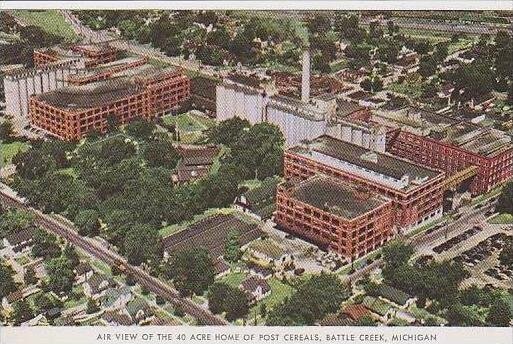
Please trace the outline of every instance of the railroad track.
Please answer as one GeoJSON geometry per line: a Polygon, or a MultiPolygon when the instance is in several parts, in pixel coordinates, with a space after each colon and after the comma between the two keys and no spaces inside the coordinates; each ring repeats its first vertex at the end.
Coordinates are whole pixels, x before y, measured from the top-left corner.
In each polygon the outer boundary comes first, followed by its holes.
{"type": "Polygon", "coordinates": [[[198,323],[202,325],[229,325],[229,322],[211,313],[207,310],[197,305],[193,302],[180,296],[178,291],[157,278],[153,277],[138,267],[128,264],[124,258],[117,254],[100,245],[92,239],[80,236],[73,228],[45,214],[38,210],[28,206],[19,198],[7,191],[3,185],[0,185],[0,202],[6,206],[25,210],[31,213],[35,216],[35,222],[42,228],[51,233],[61,237],[90,254],[92,256],[104,262],[110,266],[118,266],[126,274],[130,275],[142,286],[176,306],[180,307],[186,313],[197,319],[198,323]]]}

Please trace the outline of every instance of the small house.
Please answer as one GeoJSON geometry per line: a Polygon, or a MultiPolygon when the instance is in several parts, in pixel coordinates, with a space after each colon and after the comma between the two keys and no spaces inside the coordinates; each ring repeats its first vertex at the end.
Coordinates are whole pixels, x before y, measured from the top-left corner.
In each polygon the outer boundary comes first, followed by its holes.
{"type": "Polygon", "coordinates": [[[93,273],[84,283],[84,294],[88,297],[95,299],[98,299],[103,293],[107,288],[116,286],[116,283],[110,278],[102,274],[98,273],[93,273]]]}
{"type": "Polygon", "coordinates": [[[19,253],[28,249],[29,249],[32,244],[32,240],[34,231],[34,227],[29,227],[24,229],[14,232],[8,235],[3,239],[3,243],[6,248],[11,249],[15,253],[19,253]]]}
{"type": "Polygon", "coordinates": [[[81,262],[75,267],[74,271],[75,275],[75,282],[76,284],[80,284],[84,282],[88,279],[93,275],[94,271],[88,262],[81,262]]]}
{"type": "Polygon", "coordinates": [[[261,300],[265,297],[270,294],[271,290],[270,286],[266,280],[256,276],[250,276],[240,284],[239,288],[246,293],[248,299],[251,304],[261,300]]]}
{"type": "Polygon", "coordinates": [[[132,297],[131,291],[129,287],[125,286],[124,287],[112,288],[107,289],[101,297],[100,300],[102,307],[108,310],[112,310],[124,308],[129,301],[132,297]]]}

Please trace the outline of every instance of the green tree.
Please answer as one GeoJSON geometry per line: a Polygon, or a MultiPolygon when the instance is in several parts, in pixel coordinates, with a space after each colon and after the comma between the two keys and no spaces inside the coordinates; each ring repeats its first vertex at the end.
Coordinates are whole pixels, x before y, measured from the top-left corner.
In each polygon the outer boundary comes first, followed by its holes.
{"type": "Polygon", "coordinates": [[[36,277],[34,269],[31,267],[29,268],[27,268],[24,275],[24,284],[27,286],[29,286],[37,283],[38,281],[37,277],[36,277]]]}
{"type": "Polygon", "coordinates": [[[33,243],[32,252],[35,257],[54,258],[60,256],[61,250],[58,244],[57,245],[56,237],[39,228],[34,231],[33,238],[33,243]]]}
{"type": "Polygon", "coordinates": [[[0,236],[3,237],[15,232],[20,231],[29,227],[32,226],[34,218],[32,214],[26,211],[14,209],[12,209],[0,215],[0,236]]]}
{"type": "Polygon", "coordinates": [[[437,69],[437,63],[436,59],[432,56],[428,55],[423,55],[420,59],[418,72],[422,77],[427,78],[430,76],[434,75],[437,69]]]}
{"type": "Polygon", "coordinates": [[[234,321],[234,320],[247,317],[249,310],[249,306],[248,299],[246,295],[243,291],[237,288],[231,287],[230,286],[230,290],[226,297],[224,301],[224,306],[226,313],[226,319],[229,321],[234,321]]]}
{"type": "Polygon", "coordinates": [[[399,240],[394,240],[388,244],[384,247],[382,252],[384,260],[387,266],[391,268],[395,268],[400,266],[406,264],[413,254],[414,252],[413,248],[408,244],[403,241],[399,240]]]}
{"type": "Polygon", "coordinates": [[[8,142],[8,141],[12,140],[14,133],[12,123],[8,120],[6,120],[1,123],[0,124],[0,141],[4,141],[8,142]]]}
{"type": "Polygon", "coordinates": [[[73,245],[68,243],[64,248],[62,255],[67,259],[69,260],[72,267],[76,267],[80,263],[80,259],[78,254],[74,246],[73,245]]]}
{"type": "Polygon", "coordinates": [[[513,316],[512,312],[511,307],[506,301],[498,297],[493,303],[490,308],[487,316],[486,321],[489,325],[494,326],[506,327],[510,326],[510,322],[513,320],[513,316]]]}
{"type": "Polygon", "coordinates": [[[45,265],[49,280],[49,286],[53,291],[57,293],[66,292],[70,292],[72,288],[73,284],[74,278],[73,268],[70,261],[65,257],[57,257],[59,258],[54,258],[46,262],[45,265]]]}
{"type": "Polygon", "coordinates": [[[13,277],[14,273],[13,269],[9,266],[5,264],[3,258],[0,264],[0,299],[8,295],[17,290],[17,287],[13,277]]]}
{"type": "Polygon", "coordinates": [[[97,210],[91,209],[87,209],[85,210],[80,210],[75,217],[74,222],[76,226],[77,226],[79,230],[79,234],[85,236],[95,236],[99,234],[100,226],[99,215],[97,210]]]}
{"type": "Polygon", "coordinates": [[[212,143],[219,144],[224,144],[230,146],[240,138],[244,134],[245,130],[251,126],[247,120],[236,117],[233,118],[219,122],[217,125],[208,129],[207,132],[208,141],[212,143]]]}
{"type": "Polygon", "coordinates": [[[159,259],[161,251],[160,237],[156,228],[145,224],[134,224],[126,233],[123,246],[125,255],[129,263],[135,265],[139,265],[144,262],[153,261],[153,262],[159,259]]]}
{"type": "Polygon", "coordinates": [[[199,295],[203,294],[214,281],[214,271],[212,259],[207,251],[202,248],[193,248],[187,250],[181,251],[174,254],[171,259],[166,274],[168,278],[172,278],[177,289],[184,296],[195,294],[199,295]]]}
{"type": "Polygon", "coordinates": [[[168,141],[158,140],[154,140],[149,142],[145,148],[143,154],[144,158],[147,162],[149,167],[163,167],[169,169],[174,169],[176,166],[180,158],[177,152],[172,143],[168,141]]]}
{"type": "Polygon", "coordinates": [[[230,291],[230,286],[224,283],[216,282],[210,286],[208,292],[207,296],[209,309],[213,314],[219,314],[225,311],[225,301],[230,291]]]}
{"type": "Polygon", "coordinates": [[[100,309],[96,301],[90,298],[89,300],[88,298],[87,304],[86,313],[89,314],[95,313],[99,311],[100,311],[100,309]]]}
{"type": "Polygon", "coordinates": [[[55,307],[57,307],[62,306],[62,302],[59,300],[55,300],[47,294],[43,293],[39,293],[41,294],[36,294],[36,296],[34,300],[34,305],[36,309],[37,313],[41,314],[46,312],[55,307]]]}
{"type": "Polygon", "coordinates": [[[506,100],[509,105],[513,105],[513,82],[512,80],[509,84],[509,88],[507,98],[507,100],[506,100]]]}
{"type": "Polygon", "coordinates": [[[499,256],[499,260],[501,264],[506,266],[510,269],[513,269],[513,240],[510,236],[509,239],[506,239],[502,250],[499,256]]]}
{"type": "Polygon", "coordinates": [[[334,313],[338,311],[342,301],[348,298],[350,294],[349,290],[344,286],[336,275],[328,274],[322,274],[312,277],[306,282],[299,286],[296,293],[282,303],[271,310],[267,318],[266,324],[274,326],[307,325],[312,325],[318,320],[330,313],[334,313]]]}
{"type": "Polygon", "coordinates": [[[39,150],[31,149],[25,152],[20,151],[13,157],[12,161],[16,166],[16,170],[17,174],[23,178],[28,179],[38,179],[42,177],[49,171],[55,169],[55,161],[47,156],[43,155],[39,150]]]}
{"type": "Polygon", "coordinates": [[[356,321],[355,325],[358,326],[376,326],[376,322],[371,316],[367,315],[361,318],[356,321]]]}
{"type": "Polygon", "coordinates": [[[225,245],[224,258],[230,262],[235,262],[239,261],[242,256],[242,253],[240,245],[240,233],[236,230],[231,230],[227,236],[227,240],[225,245]]]}
{"type": "Polygon", "coordinates": [[[450,326],[482,326],[482,323],[476,311],[471,308],[464,306],[460,303],[454,303],[449,306],[445,317],[448,322],[450,326]]]}
{"type": "Polygon", "coordinates": [[[21,300],[14,303],[13,308],[13,315],[14,323],[15,325],[19,325],[33,318],[33,311],[29,304],[26,300],[21,300]]]}
{"type": "Polygon", "coordinates": [[[496,207],[496,211],[503,213],[512,214],[513,216],[513,182],[509,182],[503,189],[500,196],[499,196],[496,207]]]}
{"type": "Polygon", "coordinates": [[[148,120],[139,119],[130,122],[126,127],[126,132],[130,135],[138,139],[143,140],[147,140],[151,139],[156,129],[156,125],[148,120]]]}

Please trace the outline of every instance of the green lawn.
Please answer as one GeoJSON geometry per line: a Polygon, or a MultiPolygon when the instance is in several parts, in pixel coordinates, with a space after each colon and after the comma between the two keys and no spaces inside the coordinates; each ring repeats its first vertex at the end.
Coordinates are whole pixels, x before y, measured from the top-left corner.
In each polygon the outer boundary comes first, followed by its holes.
{"type": "Polygon", "coordinates": [[[405,81],[406,82],[400,83],[394,82],[388,86],[388,89],[392,91],[406,95],[412,98],[419,99],[422,93],[422,83],[409,83],[405,81]]]}
{"type": "Polygon", "coordinates": [[[247,273],[241,272],[232,272],[227,275],[222,277],[219,281],[220,282],[225,283],[233,287],[238,288],[238,287],[246,278],[248,276],[247,273]]]}
{"type": "Polygon", "coordinates": [[[175,125],[180,133],[180,142],[190,144],[196,143],[204,138],[203,132],[209,128],[215,125],[215,120],[202,116],[190,113],[184,113],[177,115],[166,115],[162,117],[165,124],[170,125],[175,125]]]}
{"type": "Polygon", "coordinates": [[[512,224],[513,222],[513,214],[503,213],[502,214],[498,214],[490,219],[488,222],[492,224],[512,224]]]}
{"type": "Polygon", "coordinates": [[[340,60],[335,61],[331,63],[330,64],[330,68],[332,73],[335,73],[341,70],[347,66],[348,61],[346,59],[342,59],[340,60]]]}
{"type": "Polygon", "coordinates": [[[0,146],[1,166],[3,166],[11,163],[13,157],[20,151],[25,151],[29,149],[29,144],[24,142],[16,141],[15,142],[9,143],[1,143],[0,146]]]}
{"type": "Polygon", "coordinates": [[[192,220],[182,222],[178,224],[175,224],[162,227],[159,231],[159,234],[163,237],[176,233],[186,228],[190,225],[200,220],[212,215],[219,214],[230,214],[234,212],[234,209],[230,208],[223,208],[221,209],[217,208],[209,209],[203,213],[194,216],[192,220]]]}
{"type": "Polygon", "coordinates": [[[87,302],[87,297],[84,295],[83,290],[83,285],[77,285],[79,286],[74,286],[71,293],[70,293],[69,297],[64,303],[64,309],[68,309],[73,308],[79,305],[83,304],[87,302]]]}
{"type": "Polygon", "coordinates": [[[460,50],[466,49],[470,47],[471,47],[474,42],[474,39],[470,38],[462,38],[457,41],[453,43],[453,42],[450,43],[448,47],[448,54],[452,54],[460,50]]]}
{"type": "Polygon", "coordinates": [[[68,175],[74,178],[75,180],[78,176],[77,171],[72,167],[68,167],[70,168],[65,168],[60,170],[59,173],[66,175],[68,175]]]}
{"type": "Polygon", "coordinates": [[[278,278],[272,277],[267,280],[271,288],[271,292],[270,295],[266,297],[256,304],[251,308],[248,317],[248,322],[253,324],[256,317],[257,321],[257,324],[263,324],[265,320],[260,317],[260,308],[262,304],[265,304],[268,311],[272,309],[277,306],[283,302],[285,298],[290,297],[294,293],[295,289],[287,284],[283,283],[278,278]]]}
{"type": "Polygon", "coordinates": [[[62,37],[69,42],[75,41],[77,37],[70,24],[68,24],[58,10],[14,10],[13,14],[27,24],[37,26],[49,33],[62,37]]]}
{"type": "Polygon", "coordinates": [[[263,299],[261,303],[265,303],[268,309],[271,309],[282,302],[286,297],[290,297],[293,293],[295,289],[289,285],[282,282],[278,279],[274,277],[268,278],[268,282],[271,288],[271,293],[267,298],[263,299]]]}
{"type": "Polygon", "coordinates": [[[162,117],[164,122],[169,125],[176,125],[178,129],[182,132],[188,133],[202,131],[207,129],[214,125],[214,120],[201,116],[188,113],[183,114],[175,115],[167,115],[162,117]]]}

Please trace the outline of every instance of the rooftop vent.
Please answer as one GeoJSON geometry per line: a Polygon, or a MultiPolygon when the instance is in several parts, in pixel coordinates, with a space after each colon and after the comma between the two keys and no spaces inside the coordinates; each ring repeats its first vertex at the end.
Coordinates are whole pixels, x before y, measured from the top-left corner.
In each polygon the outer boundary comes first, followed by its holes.
{"type": "Polygon", "coordinates": [[[361,155],[360,157],[362,160],[369,161],[375,163],[379,162],[378,161],[378,155],[374,152],[372,150],[361,155]]]}

